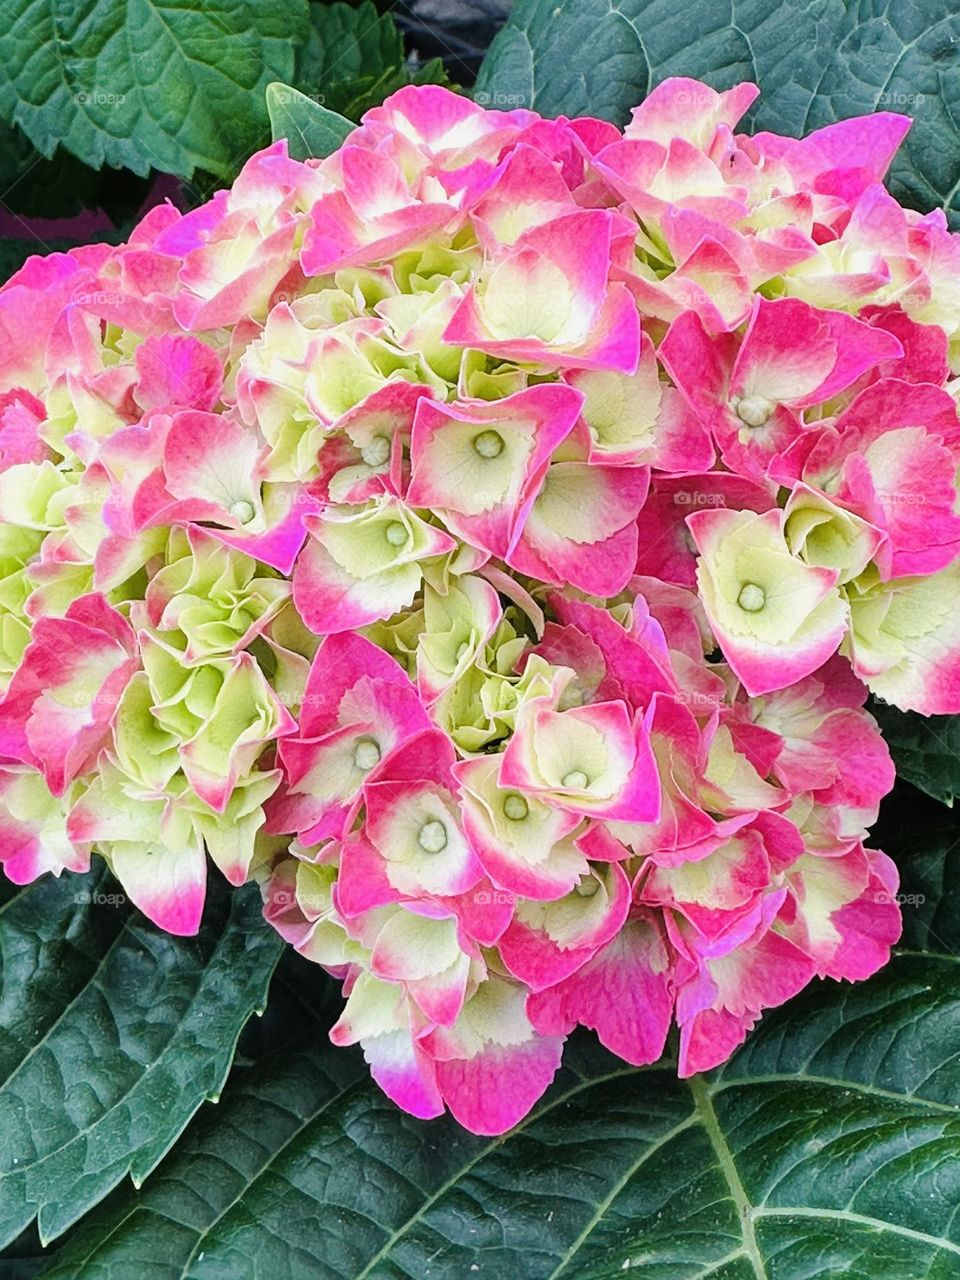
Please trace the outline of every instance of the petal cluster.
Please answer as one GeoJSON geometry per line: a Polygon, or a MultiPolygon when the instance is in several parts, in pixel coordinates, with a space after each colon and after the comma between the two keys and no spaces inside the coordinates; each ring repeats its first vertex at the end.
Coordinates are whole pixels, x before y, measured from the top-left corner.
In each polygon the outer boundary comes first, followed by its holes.
{"type": "Polygon", "coordinates": [[[345,1004],[331,1039],[360,1046],[381,1089],[417,1117],[449,1111],[473,1133],[500,1134],[527,1113],[558,1070],[565,1039],[580,1024],[630,1064],[656,1061],[674,1027],[682,1076],[721,1064],[762,1016],[816,978],[862,980],[884,963],[900,929],[896,867],[864,842],[894,772],[866,696],[927,714],[960,713],[960,383],[960,243],[939,212],[921,217],[890,198],[882,178],[910,122],[885,112],[794,139],[736,131],[757,90],[669,79],[635,110],[629,125],[486,110],[437,86],[405,88],[371,111],[333,156],[299,163],[278,142],[251,158],[231,188],[186,215],[166,204],[149,212],[125,243],[32,259],[0,291],[0,860],[16,883],[106,860],[131,900],[164,929],[187,935],[199,928],[209,859],[231,884],[259,883],[266,917],[293,948],[343,981],[345,1004]]]}

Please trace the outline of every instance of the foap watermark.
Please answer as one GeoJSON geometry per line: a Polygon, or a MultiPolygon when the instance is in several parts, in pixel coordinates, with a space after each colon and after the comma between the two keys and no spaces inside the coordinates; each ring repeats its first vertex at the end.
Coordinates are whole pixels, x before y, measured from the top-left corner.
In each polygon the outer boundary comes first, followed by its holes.
{"type": "Polygon", "coordinates": [[[508,93],[500,91],[487,92],[482,90],[475,93],[474,101],[483,108],[506,110],[525,107],[527,102],[526,95],[522,93],[508,93]]]}
{"type": "Polygon", "coordinates": [[[907,506],[914,506],[919,507],[931,505],[931,499],[925,494],[921,492],[908,490],[901,491],[897,490],[885,491],[875,491],[876,500],[884,507],[907,506]]]}
{"type": "Polygon", "coordinates": [[[477,905],[515,905],[518,900],[516,895],[510,892],[495,889],[491,890],[483,889],[474,893],[473,900],[477,905]]]}
{"type": "Polygon", "coordinates": [[[892,904],[914,907],[922,906],[926,900],[925,894],[916,893],[897,893],[891,894],[885,891],[878,891],[873,896],[873,901],[877,904],[892,904]]]}
{"type": "Polygon", "coordinates": [[[314,912],[318,916],[329,911],[331,904],[330,895],[280,889],[272,892],[269,897],[269,903],[275,907],[288,907],[295,906],[304,912],[314,912]]]}
{"type": "Polygon", "coordinates": [[[91,308],[122,306],[128,299],[128,295],[115,291],[97,291],[88,293],[82,292],[75,293],[71,300],[77,306],[91,308]]]}
{"type": "Polygon", "coordinates": [[[686,706],[695,712],[711,713],[715,710],[726,705],[726,699],[723,691],[681,690],[674,693],[673,698],[678,702],[686,706]]]}
{"type": "Polygon", "coordinates": [[[84,107],[109,107],[114,108],[122,106],[126,100],[126,96],[122,93],[115,93],[97,89],[79,91],[73,94],[73,100],[75,104],[84,107]]]}
{"type": "Polygon", "coordinates": [[[678,490],[673,495],[673,505],[700,507],[725,507],[727,502],[723,494],[691,490],[678,490]]]}
{"type": "Polygon", "coordinates": [[[677,92],[674,96],[674,100],[679,104],[691,107],[710,107],[716,102],[716,94],[706,89],[698,90],[690,89],[677,92]]]}
{"type": "Polygon", "coordinates": [[[318,105],[324,106],[326,100],[324,94],[316,92],[305,92],[278,85],[272,88],[271,95],[273,102],[282,105],[290,105],[305,98],[318,105]]]}
{"type": "Polygon", "coordinates": [[[123,906],[127,903],[127,896],[121,892],[105,892],[98,890],[91,891],[81,890],[74,895],[75,904],[85,906],[101,906],[115,908],[123,906]]]}
{"type": "Polygon", "coordinates": [[[912,92],[900,90],[884,90],[876,95],[875,102],[876,107],[905,108],[918,108],[923,106],[927,97],[921,92],[912,92]]]}

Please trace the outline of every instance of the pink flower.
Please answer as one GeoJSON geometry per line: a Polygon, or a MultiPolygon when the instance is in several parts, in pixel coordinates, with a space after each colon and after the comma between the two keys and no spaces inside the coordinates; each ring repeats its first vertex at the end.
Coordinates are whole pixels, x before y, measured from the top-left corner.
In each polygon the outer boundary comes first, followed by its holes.
{"type": "Polygon", "coordinates": [[[303,695],[297,733],[284,739],[278,749],[278,762],[284,773],[284,786],[268,803],[267,831],[296,833],[308,845],[332,836],[341,837],[365,783],[380,775],[394,748],[431,725],[407,676],[393,659],[359,635],[340,634],[327,637],[314,658],[303,695]]]}
{"type": "Polygon", "coordinates": [[[803,469],[804,477],[881,531],[886,538],[875,559],[885,579],[932,573],[950,564],[960,552],[960,519],[955,512],[957,501],[956,475],[960,453],[960,431],[955,402],[947,392],[927,385],[890,380],[879,381],[864,390],[822,433],[807,456],[803,469]]]}
{"type": "Polygon", "coordinates": [[[74,601],[63,618],[44,617],[34,624],[31,641],[0,705],[0,753],[4,758],[29,764],[42,772],[53,795],[61,795],[71,781],[94,767],[99,749],[107,741],[119,700],[138,664],[133,630],[122,616],[108,604],[104,596],[94,593],[74,601]]]}
{"type": "Polygon", "coordinates": [[[444,341],[458,346],[472,347],[506,359],[532,363],[551,368],[598,368],[634,373],[640,357],[640,326],[637,312],[623,284],[608,282],[614,232],[619,230],[614,214],[600,209],[577,211],[531,229],[489,261],[445,329],[444,341]]]}
{"type": "Polygon", "coordinates": [[[695,312],[687,312],[675,321],[659,350],[660,358],[685,397],[710,429],[729,469],[758,478],[767,475],[775,462],[804,432],[803,411],[833,399],[879,362],[902,355],[902,346],[891,333],[879,330],[841,312],[820,311],[796,299],[769,300],[758,297],[741,343],[723,335],[711,341],[695,312]]]}
{"type": "Polygon", "coordinates": [[[448,406],[429,400],[418,401],[411,442],[411,476],[405,499],[411,507],[438,509],[452,532],[481,549],[506,558],[514,549],[546,476],[550,455],[571,431],[579,413],[583,397],[566,386],[541,385],[497,401],[448,406]]]}
{"type": "Polygon", "coordinates": [[[682,1077],[721,1065],[763,1015],[816,978],[861,981],[886,962],[900,930],[896,866],[865,842],[895,772],[865,693],[925,714],[960,713],[960,441],[954,379],[960,322],[960,242],[939,210],[923,216],[900,207],[881,183],[909,121],[883,112],[799,138],[735,133],[758,91],[671,78],[656,87],[623,132],[605,121],[494,111],[440,86],[407,86],[370,111],[333,155],[300,163],[278,141],[250,158],[231,187],[184,215],[168,204],[149,211],[122,246],[90,246],[31,260],[0,291],[0,865],[17,884],[106,860],[129,900],[161,928],[188,937],[201,927],[209,857],[230,884],[258,881],[267,919],[289,945],[344,985],[334,1044],[358,1044],[384,1094],[417,1118],[451,1115],[473,1134],[500,1135],[530,1112],[559,1069],[565,1036],[582,1025],[630,1064],[656,1062],[676,1025],[682,1077]]]}
{"type": "Polygon", "coordinates": [[[455,753],[452,745],[442,732],[430,728],[410,738],[400,751],[395,751],[363,786],[365,818],[361,832],[343,845],[340,886],[342,908],[349,913],[406,896],[454,897],[474,888],[482,878],[482,867],[462,827],[453,768],[455,753]]]}

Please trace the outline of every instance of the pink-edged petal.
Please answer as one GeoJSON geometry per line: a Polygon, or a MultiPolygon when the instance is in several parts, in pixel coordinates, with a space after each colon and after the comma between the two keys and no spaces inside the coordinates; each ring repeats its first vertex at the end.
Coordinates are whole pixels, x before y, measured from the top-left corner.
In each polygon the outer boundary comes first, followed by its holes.
{"type": "Polygon", "coordinates": [[[345,841],[342,846],[339,873],[334,892],[337,909],[346,917],[358,916],[374,908],[399,901],[401,895],[389,882],[383,860],[373,846],[360,835],[345,841]]]}
{"type": "Polygon", "coordinates": [[[406,499],[410,505],[441,510],[453,531],[473,544],[502,556],[516,543],[543,478],[550,455],[571,431],[579,415],[583,399],[581,393],[562,385],[546,384],[526,389],[497,401],[448,406],[424,399],[418,404],[411,443],[412,473],[406,499]]]}
{"type": "Polygon", "coordinates": [[[544,1034],[567,1034],[577,1023],[596,1031],[601,1042],[625,1061],[638,1066],[657,1061],[663,1052],[674,1009],[668,946],[653,919],[642,914],[628,920],[619,933],[583,967],[555,987],[530,995],[526,1008],[533,1025],[544,1034]]]}
{"type": "Polygon", "coordinates": [[[98,592],[74,600],[63,618],[43,617],[34,624],[30,642],[0,704],[0,754],[41,769],[53,793],[60,795],[71,780],[85,771],[108,735],[121,694],[136,668],[134,633],[127,622],[98,592]]]}
{"type": "Polygon", "coordinates": [[[373,1078],[386,1095],[403,1110],[421,1120],[433,1119],[443,1113],[444,1107],[434,1063],[407,1031],[399,1030],[362,1041],[362,1049],[373,1078]]]}
{"type": "Polygon", "coordinates": [[[568,583],[588,593],[602,597],[615,596],[629,581],[637,555],[636,518],[645,501],[649,485],[649,474],[644,467],[623,467],[572,462],[554,462],[547,471],[542,488],[530,510],[520,542],[506,559],[519,572],[556,584],[568,583]]]}
{"type": "Polygon", "coordinates": [[[206,884],[206,861],[202,845],[199,839],[176,850],[119,842],[113,845],[111,851],[112,869],[132,902],[151,920],[167,932],[180,936],[192,936],[198,932],[203,909],[206,884]]]}
{"type": "Polygon", "coordinates": [[[68,832],[61,803],[50,791],[43,776],[28,767],[0,767],[0,864],[9,881],[19,885],[30,883],[46,872],[58,877],[64,870],[83,872],[89,870],[91,849],[89,842],[73,839],[68,832]]]}
{"type": "Polygon", "coordinates": [[[610,863],[584,881],[587,888],[597,885],[596,891],[588,898],[581,897],[577,890],[558,902],[541,904],[527,910],[526,920],[517,916],[500,939],[500,955],[507,969],[533,991],[539,991],[556,984],[578,970],[617,934],[625,922],[630,906],[630,882],[618,863],[610,863]]]}
{"type": "Polygon", "coordinates": [[[489,1044],[472,1058],[436,1062],[436,1077],[444,1100],[456,1120],[471,1133],[487,1136],[503,1134],[523,1119],[549,1086],[559,1068],[564,1040],[557,1036],[535,1036],[524,1043],[505,1046],[489,1044]]]}

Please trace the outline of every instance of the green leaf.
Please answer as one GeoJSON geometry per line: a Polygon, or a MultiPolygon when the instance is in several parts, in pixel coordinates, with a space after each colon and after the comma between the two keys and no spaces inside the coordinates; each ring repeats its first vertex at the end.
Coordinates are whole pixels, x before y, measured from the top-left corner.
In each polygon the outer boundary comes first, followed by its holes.
{"type": "Polygon", "coordinates": [[[334,97],[337,110],[352,120],[359,120],[368,109],[379,105],[389,96],[401,88],[411,84],[449,84],[441,60],[437,58],[416,66],[406,63],[383,71],[378,77],[366,76],[337,85],[334,97]]]}
{"type": "Polygon", "coordinates": [[[698,6],[694,23],[689,9],[670,0],[583,0],[564,5],[552,0],[519,0],[502,32],[494,39],[477,80],[477,99],[495,106],[527,105],[547,115],[594,114],[621,124],[653,85],[670,76],[694,76],[720,90],[744,79],[757,81],[764,93],[752,117],[756,128],[798,135],[842,118],[884,109],[912,115],[915,123],[892,169],[891,188],[897,199],[924,210],[942,204],[955,227],[960,225],[960,12],[939,0],[914,0],[901,4],[852,4],[837,0],[798,5],[789,0],[757,0],[735,8],[724,4],[698,6]]]}
{"type": "MultiPolygon", "coordinates": [[[[590,1037],[574,1038],[554,1087],[527,1120],[502,1139],[475,1139],[447,1119],[424,1124],[397,1111],[371,1083],[359,1054],[331,1049],[303,1001],[325,981],[303,965],[293,973],[300,1042],[288,1040],[254,1065],[235,1070],[220,1107],[201,1111],[182,1141],[139,1192],[124,1188],[96,1209],[52,1261],[47,1280],[111,1280],[130,1274],[150,1280],[248,1280],[279,1275],[295,1280],[468,1280],[614,1280],[626,1272],[657,1280],[953,1280],[960,1272],[960,960],[960,917],[953,907],[960,884],[960,857],[949,855],[950,829],[942,809],[931,805],[930,853],[906,860],[907,947],[869,984],[818,984],[797,1001],[767,1016],[735,1060],[709,1077],[679,1082],[669,1064],[638,1071],[607,1055],[590,1037]]],[[[278,974],[268,1013],[284,1003],[278,974]]],[[[909,808],[889,819],[902,837],[909,808]]]]}
{"type": "Polygon", "coordinates": [[[336,150],[355,127],[354,123],[331,111],[285,84],[273,83],[267,87],[266,99],[274,141],[286,137],[290,156],[301,161],[311,157],[324,157],[336,150]]]}
{"type": "Polygon", "coordinates": [[[0,914],[3,971],[0,986],[0,1204],[0,1244],[12,1240],[37,1214],[41,1239],[55,1238],[129,1173],[138,1184],[162,1158],[204,1099],[217,1096],[226,1077],[239,1033],[251,1013],[263,1006],[267,984],[282,946],[262,920],[257,891],[212,887],[202,930],[195,939],[178,939],[163,933],[132,909],[102,866],[88,876],[47,879],[9,894],[0,914]]]}
{"type": "Polygon", "coordinates": [[[895,762],[898,776],[908,781],[929,795],[950,806],[960,791],[960,716],[940,716],[924,717],[912,712],[902,712],[893,707],[874,702],[870,709],[877,719],[895,762]]]}
{"type": "Polygon", "coordinates": [[[8,0],[0,33],[0,117],[18,126],[47,157],[60,145],[92,167],[125,166],[142,176],[151,168],[188,177],[198,168],[229,179],[251,151],[266,141],[269,127],[262,95],[268,82],[293,76],[295,48],[307,40],[307,0],[206,0],[202,5],[176,0],[8,0]]]}
{"type": "Polygon", "coordinates": [[[352,120],[358,120],[367,109],[380,103],[392,93],[408,84],[448,83],[441,60],[436,58],[422,65],[406,61],[401,35],[390,13],[379,13],[371,0],[365,0],[355,7],[344,3],[311,4],[311,36],[299,60],[296,84],[311,99],[352,120]]]}
{"type": "MultiPolygon", "coordinates": [[[[647,12],[657,7],[642,0],[580,0],[574,5],[559,5],[549,0],[519,0],[505,25],[492,42],[477,79],[474,96],[478,103],[498,109],[532,108],[547,116],[586,114],[625,124],[631,107],[639,103],[652,86],[651,71],[639,30],[647,28],[647,12]]],[[[690,39],[689,21],[681,17],[681,10],[672,7],[672,22],[684,24],[690,39]]],[[[661,19],[669,7],[663,2],[661,19]]]]}
{"type": "Polygon", "coordinates": [[[378,77],[385,70],[399,67],[404,61],[402,38],[390,14],[379,14],[372,0],[365,0],[355,7],[341,2],[330,4],[313,3],[310,7],[310,37],[300,56],[296,83],[307,93],[320,92],[324,94],[323,101],[332,108],[334,103],[326,97],[335,93],[336,86],[364,76],[378,77]]]}

